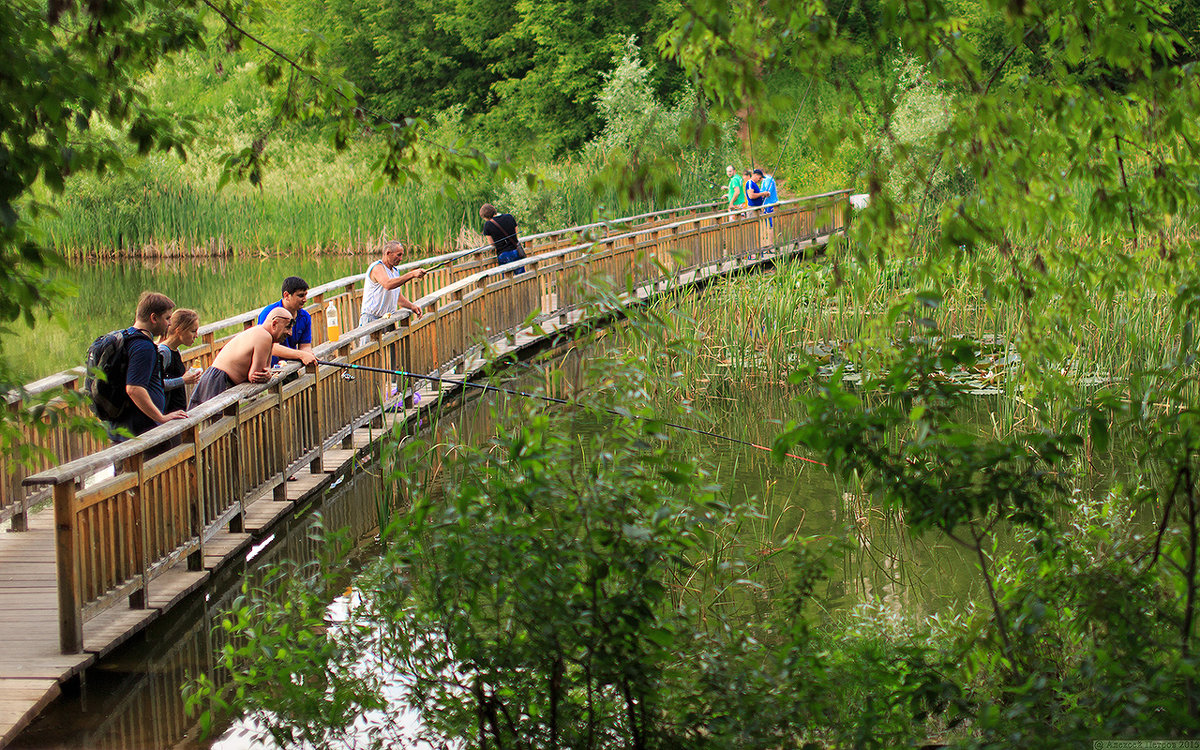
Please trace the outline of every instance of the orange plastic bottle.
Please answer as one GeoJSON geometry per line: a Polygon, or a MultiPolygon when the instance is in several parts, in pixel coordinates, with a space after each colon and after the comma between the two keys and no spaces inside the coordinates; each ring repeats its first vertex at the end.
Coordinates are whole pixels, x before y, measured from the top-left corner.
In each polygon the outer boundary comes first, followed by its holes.
{"type": "Polygon", "coordinates": [[[327,340],[331,342],[339,341],[341,330],[339,322],[338,311],[334,303],[330,302],[326,309],[327,335],[327,340]]]}

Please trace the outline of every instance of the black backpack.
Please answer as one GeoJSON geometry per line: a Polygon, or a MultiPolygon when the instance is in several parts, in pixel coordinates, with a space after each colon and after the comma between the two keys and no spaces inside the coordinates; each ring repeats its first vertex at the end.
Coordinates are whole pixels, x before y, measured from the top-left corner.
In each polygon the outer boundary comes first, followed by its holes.
{"type": "Polygon", "coordinates": [[[84,392],[89,398],[93,412],[102,420],[109,422],[118,422],[133,405],[125,390],[128,365],[127,340],[129,336],[125,330],[117,330],[105,334],[94,340],[87,350],[86,363],[86,374],[83,387],[84,392]]]}

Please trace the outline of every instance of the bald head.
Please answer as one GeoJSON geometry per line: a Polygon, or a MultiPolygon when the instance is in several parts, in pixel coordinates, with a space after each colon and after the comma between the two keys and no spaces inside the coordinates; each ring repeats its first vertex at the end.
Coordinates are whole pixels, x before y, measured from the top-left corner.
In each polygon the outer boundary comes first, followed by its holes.
{"type": "Polygon", "coordinates": [[[282,307],[277,307],[272,309],[263,323],[263,327],[267,329],[272,335],[275,341],[280,341],[286,337],[293,323],[293,316],[291,312],[282,307]]]}

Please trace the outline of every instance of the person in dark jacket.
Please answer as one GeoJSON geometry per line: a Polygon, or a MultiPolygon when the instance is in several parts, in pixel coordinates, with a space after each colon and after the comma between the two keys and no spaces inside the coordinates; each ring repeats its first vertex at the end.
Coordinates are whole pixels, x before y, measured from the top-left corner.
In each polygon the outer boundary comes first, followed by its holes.
{"type": "Polygon", "coordinates": [[[110,435],[116,443],[126,439],[117,430],[125,430],[134,435],[139,435],[164,422],[188,417],[183,410],[167,410],[167,405],[161,356],[155,343],[155,338],[166,334],[175,305],[168,296],[154,292],[143,292],[139,299],[133,326],[125,330],[125,346],[128,359],[125,390],[132,404],[131,408],[126,409],[121,419],[110,424],[110,435]]]}
{"type": "Polygon", "coordinates": [[[193,385],[199,380],[201,372],[199,368],[187,369],[178,348],[192,345],[197,337],[199,325],[198,313],[194,310],[182,308],[172,312],[167,334],[159,340],[158,346],[163,365],[166,406],[166,411],[187,410],[187,385],[193,385]]]}
{"type": "MultiPolygon", "coordinates": [[[[511,214],[498,214],[496,209],[491,203],[484,203],[479,210],[480,217],[484,220],[483,233],[490,241],[497,254],[498,264],[503,265],[523,259],[524,255],[520,241],[517,222],[511,214]]],[[[524,267],[516,269],[515,273],[524,273],[524,267]]]]}

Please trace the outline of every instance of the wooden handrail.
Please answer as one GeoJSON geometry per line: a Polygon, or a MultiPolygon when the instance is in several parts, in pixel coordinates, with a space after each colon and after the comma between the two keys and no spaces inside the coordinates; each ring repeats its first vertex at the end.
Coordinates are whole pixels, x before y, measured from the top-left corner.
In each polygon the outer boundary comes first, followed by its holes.
{"type": "MultiPolygon", "coordinates": [[[[265,492],[281,498],[289,474],[305,463],[320,469],[325,451],[405,397],[403,379],[376,373],[361,373],[352,381],[343,380],[337,367],[290,363],[264,384],[243,384],[200,406],[185,419],[163,424],[130,441],[96,450],[23,479],[22,485],[53,488],[58,546],[60,639],[65,654],[81,649],[83,623],[96,613],[127,599],[131,606],[144,606],[155,578],[181,559],[198,566],[207,539],[223,527],[240,528],[245,502],[265,492]],[[89,486],[88,479],[106,466],[115,466],[114,476],[89,486]]],[[[576,273],[632,280],[638,288],[661,288],[665,273],[680,274],[673,252],[680,249],[691,256],[686,269],[711,268],[763,249],[764,222],[759,211],[746,209],[658,223],[538,253],[504,266],[483,268],[443,284],[416,299],[427,313],[419,318],[405,311],[346,332],[338,341],[318,343],[313,351],[322,359],[422,374],[435,373],[521,328],[532,309],[560,319],[583,304],[576,273]]],[[[838,230],[844,225],[848,190],[777,203],[773,217],[777,236],[786,245],[838,230]]],[[[345,279],[318,287],[319,292],[354,301],[345,279]]]]}
{"type": "MultiPolygon", "coordinates": [[[[26,430],[26,443],[45,449],[32,457],[31,467],[0,455],[0,523],[9,518],[13,531],[24,531],[28,507],[48,497],[48,490],[22,487],[23,478],[32,472],[55,465],[53,457],[66,462],[102,451],[108,445],[102,434],[82,435],[61,424],[48,430],[26,430]]],[[[352,329],[358,321],[362,290],[362,273],[330,281],[310,289],[307,310],[313,318],[313,344],[323,343],[327,337],[327,313],[333,305],[343,329],[352,329]]],[[[527,250],[532,254],[558,249],[573,236],[588,238],[607,235],[615,229],[633,226],[648,227],[665,216],[669,220],[690,212],[696,215],[719,204],[708,203],[685,207],[660,210],[614,220],[608,224],[592,224],[525,236],[527,250]]],[[[479,271],[494,267],[494,252],[489,245],[412,261],[401,265],[402,270],[453,261],[411,285],[418,297],[423,297],[454,281],[473,276],[479,271]]],[[[197,344],[181,352],[187,365],[207,366],[226,343],[241,331],[255,323],[260,310],[251,310],[201,326],[197,344]]],[[[81,366],[40,379],[6,394],[7,409],[23,409],[27,399],[53,396],[61,389],[79,389],[86,372],[81,366]]],[[[95,420],[86,408],[61,413],[73,419],[95,420]]]]}
{"type": "MultiPolygon", "coordinates": [[[[202,405],[185,420],[172,420],[139,436],[96,453],[30,476],[23,480],[24,485],[49,485],[72,479],[82,479],[102,468],[184,433],[197,423],[238,401],[254,397],[303,368],[299,363],[281,363],[283,368],[266,383],[239,385],[202,405]]],[[[588,250],[598,244],[592,241],[535,255],[506,265],[482,270],[415,300],[418,304],[427,305],[447,296],[476,287],[480,282],[493,277],[502,277],[521,266],[542,264],[588,250]]],[[[412,318],[413,314],[406,310],[400,310],[391,316],[342,333],[342,339],[356,339],[373,334],[412,318]]],[[[778,202],[777,207],[793,206],[826,198],[849,194],[849,189],[778,202]]],[[[337,343],[326,343],[313,347],[314,354],[321,358],[338,349],[337,343]]],[[[619,241],[645,234],[644,228],[609,237],[604,241],[619,241]]],[[[684,220],[660,226],[656,230],[682,228],[694,222],[684,220]]],[[[715,215],[738,219],[745,209],[715,215]]],[[[241,322],[248,315],[258,316],[256,311],[227,319],[241,322]]],[[[343,284],[344,279],[318,288],[327,290],[343,284]]],[[[431,259],[403,266],[413,268],[431,259]]]]}
{"type": "MultiPolygon", "coordinates": [[[[660,210],[614,220],[610,222],[600,222],[525,236],[525,241],[532,242],[576,233],[583,234],[592,229],[631,224],[641,220],[690,211],[709,209],[725,203],[720,201],[690,205],[685,207],[660,210]]],[[[26,396],[60,388],[72,382],[78,382],[87,373],[83,367],[76,367],[40,379],[25,385],[23,391],[11,391],[5,395],[9,403],[16,403],[26,396]]],[[[254,325],[262,308],[247,311],[201,326],[198,332],[198,339],[238,326],[254,325]]],[[[489,254],[493,251],[489,245],[431,256],[396,266],[402,272],[433,265],[479,253],[489,254]]],[[[309,289],[309,298],[315,298],[363,281],[363,272],[339,278],[309,289]]],[[[835,192],[781,201],[774,205],[786,205],[791,203],[836,195],[846,191],[835,192]]],[[[739,211],[714,214],[718,216],[736,216],[739,211]]],[[[191,349],[201,349],[205,344],[199,344],[191,349]]]]}

